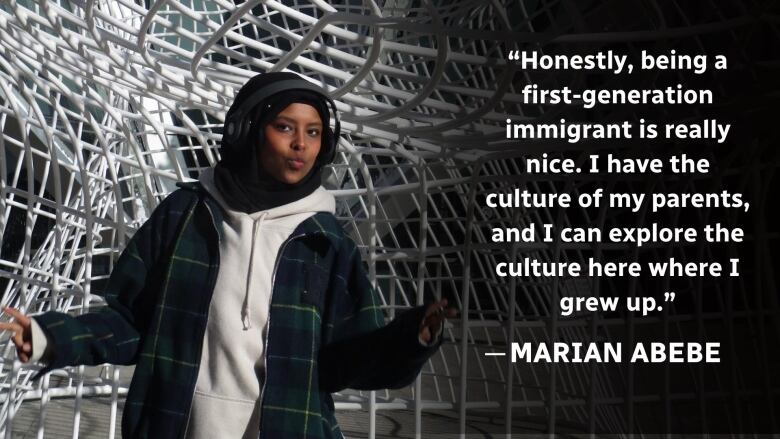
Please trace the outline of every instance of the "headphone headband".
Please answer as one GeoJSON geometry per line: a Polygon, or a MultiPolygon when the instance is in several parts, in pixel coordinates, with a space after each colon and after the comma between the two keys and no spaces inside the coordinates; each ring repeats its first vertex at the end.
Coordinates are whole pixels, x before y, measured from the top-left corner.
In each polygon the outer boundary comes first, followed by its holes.
{"type": "Polygon", "coordinates": [[[298,80],[293,79],[291,80],[285,80],[267,85],[248,97],[241,105],[236,114],[244,115],[243,113],[249,112],[258,104],[267,98],[277,93],[288,90],[299,89],[303,89],[312,91],[321,95],[331,102],[331,100],[323,89],[302,79],[298,80]]]}

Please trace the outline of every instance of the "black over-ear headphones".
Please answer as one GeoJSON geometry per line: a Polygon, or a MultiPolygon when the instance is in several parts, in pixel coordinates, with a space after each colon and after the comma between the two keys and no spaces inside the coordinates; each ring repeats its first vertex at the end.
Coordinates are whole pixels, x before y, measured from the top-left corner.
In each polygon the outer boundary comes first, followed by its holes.
{"type": "Polygon", "coordinates": [[[329,154],[325,163],[332,163],[335,157],[340,131],[340,123],[335,103],[326,93],[323,89],[302,79],[289,79],[267,85],[248,97],[230,116],[225,122],[225,128],[223,134],[223,142],[227,142],[233,145],[241,145],[246,139],[249,134],[251,123],[245,116],[258,104],[267,98],[279,92],[296,89],[310,90],[317,93],[326,99],[333,113],[334,128],[331,132],[330,127],[323,127],[322,147],[328,148],[329,154]]]}

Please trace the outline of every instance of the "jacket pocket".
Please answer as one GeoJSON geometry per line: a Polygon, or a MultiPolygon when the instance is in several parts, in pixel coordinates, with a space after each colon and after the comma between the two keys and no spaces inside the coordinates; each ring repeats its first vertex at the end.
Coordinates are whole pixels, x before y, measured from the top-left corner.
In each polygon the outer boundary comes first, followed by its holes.
{"type": "Polygon", "coordinates": [[[322,272],[322,268],[314,264],[304,264],[302,266],[303,289],[301,290],[300,299],[301,304],[313,306],[319,308],[321,304],[321,300],[327,287],[327,278],[322,272]]]}

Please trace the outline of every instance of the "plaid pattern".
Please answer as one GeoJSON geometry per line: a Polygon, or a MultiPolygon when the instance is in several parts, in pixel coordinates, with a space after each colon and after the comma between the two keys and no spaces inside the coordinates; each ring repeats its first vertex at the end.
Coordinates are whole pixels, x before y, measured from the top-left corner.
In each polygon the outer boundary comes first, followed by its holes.
{"type": "MultiPolygon", "coordinates": [[[[76,364],[137,364],[124,409],[122,429],[123,438],[183,438],[197,377],[210,302],[219,268],[218,234],[214,224],[222,220],[221,208],[198,183],[187,183],[165,199],[130,241],[115,265],[104,295],[108,306],[78,317],[52,311],[35,317],[49,338],[54,354],[49,364],[35,378],[53,369],[76,364]]],[[[334,216],[320,211],[300,224],[279,251],[273,287],[266,345],[266,379],[262,394],[260,438],[341,438],[330,393],[349,387],[359,389],[398,388],[409,384],[438,346],[423,348],[417,341],[418,326],[424,313],[424,307],[413,308],[385,326],[378,299],[366,276],[360,254],[353,240],[346,236],[334,216]]]]}

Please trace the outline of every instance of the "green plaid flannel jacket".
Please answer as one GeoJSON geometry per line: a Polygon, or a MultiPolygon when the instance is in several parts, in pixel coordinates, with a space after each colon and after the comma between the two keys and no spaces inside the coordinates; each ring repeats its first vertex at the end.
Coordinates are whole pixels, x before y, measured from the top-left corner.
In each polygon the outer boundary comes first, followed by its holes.
{"type": "MultiPolygon", "coordinates": [[[[128,243],[114,267],[103,295],[108,306],[76,317],[53,311],[35,317],[52,344],[53,354],[48,365],[36,375],[36,379],[52,369],[81,364],[136,364],[123,412],[122,431],[124,438],[181,438],[184,434],[195,387],[209,307],[219,267],[219,240],[216,224],[222,221],[222,209],[198,183],[184,183],[159,205],[128,243]]],[[[319,212],[302,222],[282,246],[277,257],[266,341],[266,378],[261,397],[260,438],[332,438],[343,437],[334,416],[334,405],[330,393],[348,388],[365,390],[402,387],[411,383],[438,346],[424,347],[418,343],[417,332],[426,308],[411,308],[385,326],[377,295],[368,281],[357,247],[330,213],[319,212]]]]}

